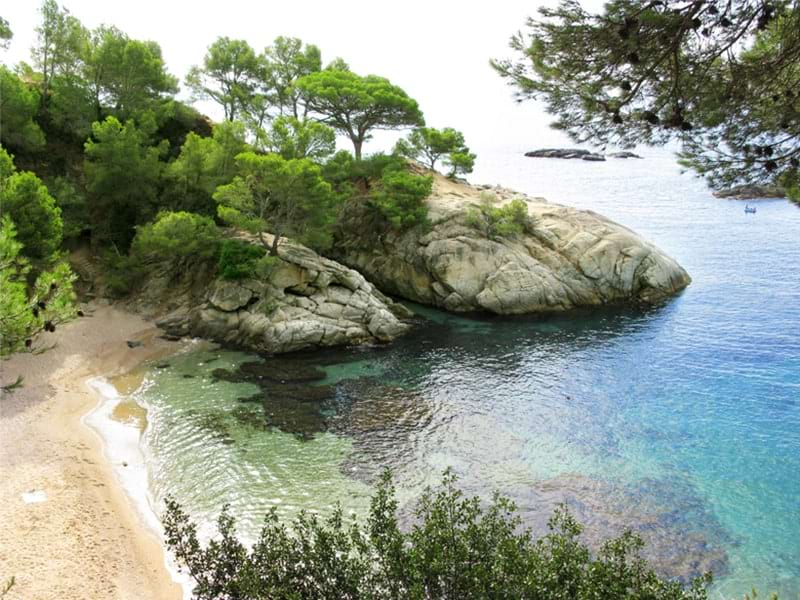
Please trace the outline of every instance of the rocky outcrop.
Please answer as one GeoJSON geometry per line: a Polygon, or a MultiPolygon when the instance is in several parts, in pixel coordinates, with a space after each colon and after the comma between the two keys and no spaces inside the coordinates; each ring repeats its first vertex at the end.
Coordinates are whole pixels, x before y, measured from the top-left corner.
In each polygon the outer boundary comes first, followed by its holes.
{"type": "Polygon", "coordinates": [[[776,198],[786,198],[786,191],[778,185],[769,185],[745,184],[714,192],[713,195],[718,198],[746,200],[776,198]]]}
{"type": "Polygon", "coordinates": [[[419,227],[401,233],[379,228],[369,221],[372,212],[362,204],[352,204],[345,212],[345,234],[336,244],[336,258],[361,272],[384,292],[456,312],[476,311],[503,314],[545,313],[625,301],[654,303],[674,294],[689,284],[691,278],[676,262],[628,229],[594,212],[577,210],[500,188],[476,187],[450,180],[435,174],[433,194],[428,198],[430,227],[419,227]],[[474,210],[482,204],[497,208],[507,204],[518,197],[527,205],[528,217],[523,233],[508,237],[491,237],[474,226],[474,210]]]}
{"type": "Polygon", "coordinates": [[[526,157],[543,158],[581,159],[580,160],[601,162],[606,160],[604,156],[600,154],[591,152],[583,149],[540,149],[524,153],[526,157]]]}
{"type": "Polygon", "coordinates": [[[643,157],[632,152],[626,151],[621,151],[612,153],[606,155],[615,158],[626,159],[631,158],[638,159],[642,159],[643,157]]]}
{"type": "MultiPolygon", "coordinates": [[[[133,303],[136,309],[157,318],[157,324],[170,335],[194,335],[266,353],[284,353],[308,348],[369,343],[388,342],[403,334],[410,327],[401,320],[412,316],[409,311],[386,297],[354,270],[320,256],[304,246],[282,239],[278,249],[279,257],[266,278],[229,281],[216,278],[208,264],[180,264],[174,263],[154,265],[133,303]]],[[[242,234],[241,239],[259,243],[242,234]]],[[[271,236],[266,235],[267,242],[271,243],[271,236]]]]}

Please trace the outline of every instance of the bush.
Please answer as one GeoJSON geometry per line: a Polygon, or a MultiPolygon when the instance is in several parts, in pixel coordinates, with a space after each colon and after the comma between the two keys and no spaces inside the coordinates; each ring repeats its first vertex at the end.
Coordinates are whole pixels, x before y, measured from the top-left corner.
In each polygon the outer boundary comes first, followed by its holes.
{"type": "Polygon", "coordinates": [[[161,212],[154,222],[137,228],[137,233],[132,245],[131,255],[143,259],[166,260],[176,258],[196,257],[201,258],[214,258],[218,255],[220,235],[219,229],[211,218],[188,212],[161,212]]]}
{"type": "MultiPolygon", "coordinates": [[[[60,248],[63,228],[60,210],[45,186],[37,176],[29,172],[18,172],[0,180],[0,204],[4,214],[10,216],[16,226],[16,233],[18,241],[23,244],[22,254],[35,261],[49,261],[60,248]]],[[[0,149],[0,153],[6,154],[4,150],[0,149]]]]}
{"type": "Polygon", "coordinates": [[[427,223],[427,216],[428,210],[424,200],[431,193],[433,180],[431,176],[420,176],[404,171],[391,171],[384,172],[379,184],[370,196],[370,202],[393,227],[401,230],[427,223]]]}
{"type": "Polygon", "coordinates": [[[345,523],[340,509],[325,521],[304,512],[287,528],[272,509],[254,546],[248,550],[236,537],[235,521],[225,508],[218,520],[219,537],[203,547],[198,540],[196,526],[173,499],[169,499],[163,520],[167,545],[197,584],[193,592],[195,599],[370,599],[536,599],[705,600],[710,576],[698,578],[686,590],[678,583],[661,580],[638,554],[643,542],[630,532],[606,543],[595,558],[579,539],[581,527],[562,506],[550,520],[550,534],[536,540],[528,530],[521,530],[521,521],[512,502],[498,495],[487,509],[482,509],[478,498],[467,498],[455,487],[455,477],[446,472],[441,489],[425,491],[415,510],[417,524],[408,533],[399,530],[395,492],[388,474],[383,477],[372,500],[367,523],[345,523]]]}
{"type": "Polygon", "coordinates": [[[365,192],[369,190],[371,182],[380,180],[385,173],[402,171],[406,170],[406,161],[398,155],[392,154],[376,153],[361,160],[356,160],[350,152],[343,150],[338,152],[325,163],[322,168],[322,175],[332,186],[336,192],[342,193],[348,197],[353,195],[358,190],[365,192]]]}
{"type": "Polygon", "coordinates": [[[9,217],[5,216],[0,221],[0,357],[25,349],[32,349],[36,337],[42,332],[53,332],[56,326],[74,316],[74,295],[72,286],[75,277],[66,263],[58,263],[53,268],[38,275],[33,284],[29,285],[30,264],[20,253],[23,245],[16,240],[16,228],[9,217]]]}
{"type": "Polygon", "coordinates": [[[523,233],[529,222],[526,202],[516,199],[505,206],[494,208],[489,201],[484,198],[480,207],[470,209],[467,213],[467,224],[481,231],[490,239],[496,239],[502,237],[511,237],[523,233]]]}
{"type": "Polygon", "coordinates": [[[226,240],[222,242],[218,266],[220,275],[223,279],[232,280],[237,280],[251,278],[259,274],[260,264],[267,251],[262,247],[238,240],[226,240]]]}

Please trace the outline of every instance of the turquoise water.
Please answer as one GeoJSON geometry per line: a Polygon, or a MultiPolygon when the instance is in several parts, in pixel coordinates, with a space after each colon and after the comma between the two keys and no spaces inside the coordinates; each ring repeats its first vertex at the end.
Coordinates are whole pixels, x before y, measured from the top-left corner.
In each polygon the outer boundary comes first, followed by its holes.
{"type": "MultiPolygon", "coordinates": [[[[294,408],[281,400],[281,388],[227,381],[219,374],[258,358],[228,351],[201,351],[173,358],[168,369],[153,369],[137,397],[149,407],[150,424],[143,439],[153,496],[161,500],[168,489],[206,524],[223,503],[231,503],[247,537],[252,537],[264,512],[273,505],[286,517],[305,507],[325,513],[336,503],[362,514],[376,473],[386,465],[394,470],[406,508],[425,485],[436,483],[444,467],[453,467],[467,491],[487,496],[497,488],[514,498],[531,527],[541,529],[556,503],[565,501],[585,524],[592,543],[631,525],[648,541],[648,555],[663,573],[684,578],[711,567],[718,575],[713,594],[738,598],[753,587],[800,599],[800,208],[783,201],[761,201],[756,215],[744,215],[744,202],[712,199],[701,182],[680,174],[667,153],[648,153],[646,160],[581,163],[526,159],[516,149],[485,158],[472,180],[504,185],[605,214],[639,232],[679,261],[695,280],[683,294],[655,308],[593,311],[552,319],[466,319],[412,305],[421,317],[412,334],[388,347],[296,356],[291,361],[316,375],[291,390],[320,396],[283,420],[291,432],[263,426],[294,408]]],[[[286,363],[268,359],[264,368],[285,369],[286,363]]]]}

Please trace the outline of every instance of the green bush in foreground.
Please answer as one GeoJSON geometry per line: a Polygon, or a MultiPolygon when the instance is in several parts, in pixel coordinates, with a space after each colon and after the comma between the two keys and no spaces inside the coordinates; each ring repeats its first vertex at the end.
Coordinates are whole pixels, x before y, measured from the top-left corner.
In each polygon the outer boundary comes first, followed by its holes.
{"type": "Polygon", "coordinates": [[[195,581],[194,598],[198,600],[315,599],[502,599],[705,600],[711,575],[698,578],[688,587],[660,579],[638,554],[643,542],[630,532],[607,542],[594,557],[579,539],[581,527],[563,507],[550,520],[550,532],[537,540],[523,528],[513,503],[497,494],[488,508],[482,508],[477,498],[467,498],[456,487],[456,478],[448,471],[439,490],[426,490],[416,507],[416,524],[409,532],[399,530],[395,492],[389,474],[384,475],[373,498],[367,522],[345,522],[340,509],[324,521],[304,512],[288,527],[280,522],[274,510],[267,515],[258,541],[249,549],[236,539],[235,521],[225,508],[218,520],[219,536],[204,546],[199,543],[196,526],[173,499],[169,499],[163,520],[167,546],[195,581]]]}
{"type": "Polygon", "coordinates": [[[493,207],[490,202],[484,202],[477,208],[470,208],[467,213],[467,224],[479,230],[491,239],[503,237],[511,237],[523,233],[529,220],[527,210],[527,206],[523,200],[515,199],[505,206],[499,207],[493,207]]]}

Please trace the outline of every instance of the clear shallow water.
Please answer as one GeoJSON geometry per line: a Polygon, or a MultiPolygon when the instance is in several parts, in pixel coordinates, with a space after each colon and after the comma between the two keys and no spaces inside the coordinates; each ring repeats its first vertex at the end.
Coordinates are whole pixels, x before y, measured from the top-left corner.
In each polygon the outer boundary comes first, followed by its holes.
{"type": "Polygon", "coordinates": [[[473,181],[495,183],[604,214],[637,231],[677,259],[691,274],[695,282],[679,297],[651,310],[617,309],[554,319],[465,319],[414,306],[424,319],[411,335],[387,348],[314,355],[295,360],[322,369],[327,377],[311,386],[333,386],[323,408],[327,430],[304,442],[291,434],[257,426],[276,391],[263,392],[264,404],[237,400],[262,393],[255,384],[221,381],[212,376],[214,369],[230,369],[254,357],[232,352],[195,352],[171,359],[169,369],[153,369],[137,396],[149,409],[149,425],[143,439],[153,497],[160,500],[169,489],[194,514],[208,523],[223,503],[231,503],[247,537],[253,536],[265,511],[272,506],[287,517],[304,507],[325,512],[336,502],[359,513],[367,506],[372,477],[382,466],[392,466],[407,505],[425,485],[436,483],[444,467],[453,466],[467,491],[487,495],[499,488],[516,500],[530,525],[541,529],[556,502],[567,501],[596,540],[632,525],[650,543],[648,553],[665,572],[684,575],[709,567],[720,573],[714,593],[737,598],[752,587],[800,598],[800,208],[783,201],[761,201],[756,215],[743,215],[744,202],[712,199],[700,181],[679,174],[671,155],[652,152],[646,160],[593,163],[525,159],[520,150],[484,154],[473,181]]]}

